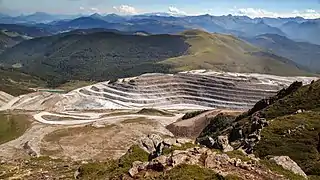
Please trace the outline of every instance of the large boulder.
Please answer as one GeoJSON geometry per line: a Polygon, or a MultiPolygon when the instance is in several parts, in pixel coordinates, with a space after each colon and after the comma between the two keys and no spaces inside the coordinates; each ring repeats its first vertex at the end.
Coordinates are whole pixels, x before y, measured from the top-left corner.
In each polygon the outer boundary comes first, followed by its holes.
{"type": "Polygon", "coordinates": [[[233,151],[234,150],[232,146],[229,144],[228,137],[226,136],[218,136],[217,140],[217,144],[222,151],[225,152],[233,151]]]}
{"type": "MultiPolygon", "coordinates": [[[[163,140],[159,135],[155,134],[151,134],[146,137],[141,138],[140,141],[139,146],[147,152],[151,154],[152,153],[153,153],[158,150],[160,149],[158,148],[160,148],[163,141],[163,140]]],[[[160,150],[162,150],[161,148],[160,150]]]]}
{"type": "Polygon", "coordinates": [[[283,167],[284,169],[289,170],[295,173],[296,174],[300,175],[306,178],[307,180],[307,176],[304,172],[298,165],[297,163],[293,161],[290,157],[286,156],[276,156],[270,159],[270,160],[283,167]]]}

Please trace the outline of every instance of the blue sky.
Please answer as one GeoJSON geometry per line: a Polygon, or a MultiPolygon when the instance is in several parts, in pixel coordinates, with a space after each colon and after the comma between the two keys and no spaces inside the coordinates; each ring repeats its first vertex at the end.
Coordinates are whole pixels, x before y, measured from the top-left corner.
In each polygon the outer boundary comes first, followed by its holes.
{"type": "Polygon", "coordinates": [[[202,14],[223,15],[227,14],[246,15],[253,17],[265,16],[269,17],[282,16],[280,17],[295,16],[301,16],[311,18],[320,18],[320,0],[0,0],[0,12],[14,14],[26,14],[36,12],[38,11],[59,14],[83,14],[98,13],[105,14],[109,13],[128,14],[137,14],[151,12],[168,12],[175,14],[195,15],[202,14]]]}

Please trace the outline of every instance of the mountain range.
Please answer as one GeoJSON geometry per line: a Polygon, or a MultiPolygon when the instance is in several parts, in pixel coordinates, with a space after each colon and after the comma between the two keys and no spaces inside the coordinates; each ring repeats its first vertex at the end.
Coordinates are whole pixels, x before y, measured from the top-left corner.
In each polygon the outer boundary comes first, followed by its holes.
{"type": "Polygon", "coordinates": [[[246,16],[231,16],[233,15],[221,16],[204,15],[196,16],[173,16],[169,14],[160,13],[156,13],[128,16],[122,16],[115,14],[101,15],[97,13],[87,16],[76,15],[72,16],[54,15],[38,12],[37,13],[25,16],[12,17],[8,16],[0,16],[0,23],[13,24],[31,24],[37,27],[47,28],[47,30],[57,33],[63,31],[87,28],[97,28],[116,29],[122,31],[145,31],[156,34],[177,33],[187,29],[202,29],[209,32],[224,33],[240,36],[253,37],[262,34],[276,34],[287,37],[294,40],[308,42],[316,44],[320,44],[320,37],[317,32],[320,32],[320,19],[305,19],[300,17],[290,18],[250,18],[246,16]]]}
{"type": "Polygon", "coordinates": [[[89,16],[72,17],[51,15],[44,13],[37,13],[27,16],[12,17],[4,15],[0,16],[0,42],[0,66],[7,68],[15,68],[26,74],[37,77],[55,87],[69,80],[89,80],[100,81],[130,76],[134,76],[149,72],[163,72],[167,73],[197,69],[209,69],[236,72],[250,72],[283,75],[307,75],[320,72],[319,47],[319,19],[305,19],[300,17],[290,18],[250,18],[246,16],[212,16],[207,14],[198,16],[172,16],[168,14],[155,13],[131,16],[122,16],[115,14],[101,15],[96,13],[89,16]],[[12,20],[7,23],[8,18],[12,20]]]}

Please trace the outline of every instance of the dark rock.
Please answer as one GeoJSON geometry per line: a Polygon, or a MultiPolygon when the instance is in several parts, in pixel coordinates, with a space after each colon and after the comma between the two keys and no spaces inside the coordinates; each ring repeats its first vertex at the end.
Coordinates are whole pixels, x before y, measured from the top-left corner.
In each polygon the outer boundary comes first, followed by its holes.
{"type": "Polygon", "coordinates": [[[33,150],[29,144],[29,141],[28,141],[24,143],[23,148],[29,156],[34,157],[38,156],[37,155],[37,153],[33,150]]]}
{"type": "Polygon", "coordinates": [[[200,144],[205,146],[209,148],[214,148],[215,147],[215,143],[216,143],[214,139],[211,137],[208,136],[204,138],[198,140],[198,144],[199,142],[200,144]]]}
{"type": "Polygon", "coordinates": [[[152,161],[148,164],[147,169],[148,169],[159,172],[163,172],[165,168],[163,164],[159,162],[153,161],[152,161]]]}

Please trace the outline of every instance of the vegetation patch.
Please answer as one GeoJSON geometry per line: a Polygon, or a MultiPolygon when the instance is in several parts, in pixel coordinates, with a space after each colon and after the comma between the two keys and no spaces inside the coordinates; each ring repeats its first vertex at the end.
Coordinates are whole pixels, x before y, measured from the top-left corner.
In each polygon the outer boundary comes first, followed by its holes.
{"type": "Polygon", "coordinates": [[[16,96],[28,93],[35,92],[29,88],[32,88],[45,87],[46,83],[42,80],[40,78],[25,74],[16,69],[12,68],[5,68],[0,66],[0,91],[3,91],[14,96],[16,96]]]}
{"type": "Polygon", "coordinates": [[[243,152],[239,150],[233,150],[235,151],[226,152],[227,155],[231,158],[237,158],[242,160],[243,161],[250,161],[251,159],[243,152]]]}
{"type": "Polygon", "coordinates": [[[79,169],[81,179],[120,179],[125,176],[128,176],[128,172],[131,167],[133,162],[136,161],[148,161],[148,158],[149,154],[136,145],[134,145],[129,149],[127,153],[118,160],[113,160],[106,162],[98,162],[90,163],[82,165],[79,169]]]}
{"type": "MultiPolygon", "coordinates": [[[[70,136],[81,134],[86,134],[96,130],[101,130],[102,128],[96,128],[91,126],[91,125],[87,125],[83,127],[66,128],[57,130],[46,135],[45,136],[43,139],[44,141],[49,142],[57,143],[59,142],[61,138],[65,137],[70,136]]],[[[105,127],[102,129],[108,129],[116,125],[109,125],[105,127]]]]}
{"type": "Polygon", "coordinates": [[[72,90],[87,86],[92,85],[98,82],[94,81],[83,81],[75,80],[71,80],[63,84],[56,88],[64,90],[67,92],[72,91],[72,90]]]}
{"type": "Polygon", "coordinates": [[[282,156],[288,156],[298,163],[299,166],[305,171],[307,175],[316,175],[320,176],[320,157],[319,153],[320,149],[320,142],[319,137],[320,133],[320,112],[305,112],[300,114],[292,115],[285,116],[274,119],[267,128],[263,129],[261,141],[255,146],[254,150],[255,154],[261,157],[265,157],[269,155],[282,156]]]}
{"type": "Polygon", "coordinates": [[[176,150],[188,150],[186,149],[197,147],[197,145],[189,142],[190,143],[181,144],[183,145],[179,146],[174,145],[169,148],[164,148],[162,154],[163,152],[163,156],[164,155],[170,154],[176,150]]]}
{"type": "Polygon", "coordinates": [[[203,168],[197,165],[188,165],[184,164],[176,167],[155,178],[155,179],[160,180],[169,180],[167,179],[176,180],[196,180],[194,179],[201,180],[223,180],[227,179],[222,176],[217,174],[213,171],[213,170],[205,168],[203,168]]]}
{"type": "Polygon", "coordinates": [[[2,144],[15,139],[19,137],[24,134],[26,130],[30,127],[31,123],[28,119],[28,116],[20,114],[13,114],[2,112],[0,112],[0,144],[2,144]]]}
{"type": "Polygon", "coordinates": [[[184,120],[192,118],[197,116],[203,113],[209,111],[207,110],[198,110],[200,111],[187,112],[182,118],[182,120],[184,120]]]}
{"type": "Polygon", "coordinates": [[[298,109],[304,110],[308,110],[319,109],[320,107],[320,80],[318,80],[309,85],[304,86],[300,88],[296,91],[279,100],[270,106],[266,108],[263,112],[266,118],[271,119],[278,117],[295,113],[298,109]]]}
{"type": "Polygon", "coordinates": [[[174,115],[170,113],[163,110],[161,110],[150,108],[143,108],[143,109],[137,112],[137,114],[151,115],[158,116],[167,116],[171,117],[174,116],[174,115]]]}
{"type": "Polygon", "coordinates": [[[199,139],[209,136],[212,137],[216,137],[220,135],[223,130],[231,125],[234,121],[236,117],[236,116],[221,113],[216,116],[209,119],[209,125],[206,126],[198,138],[199,139]]]}

